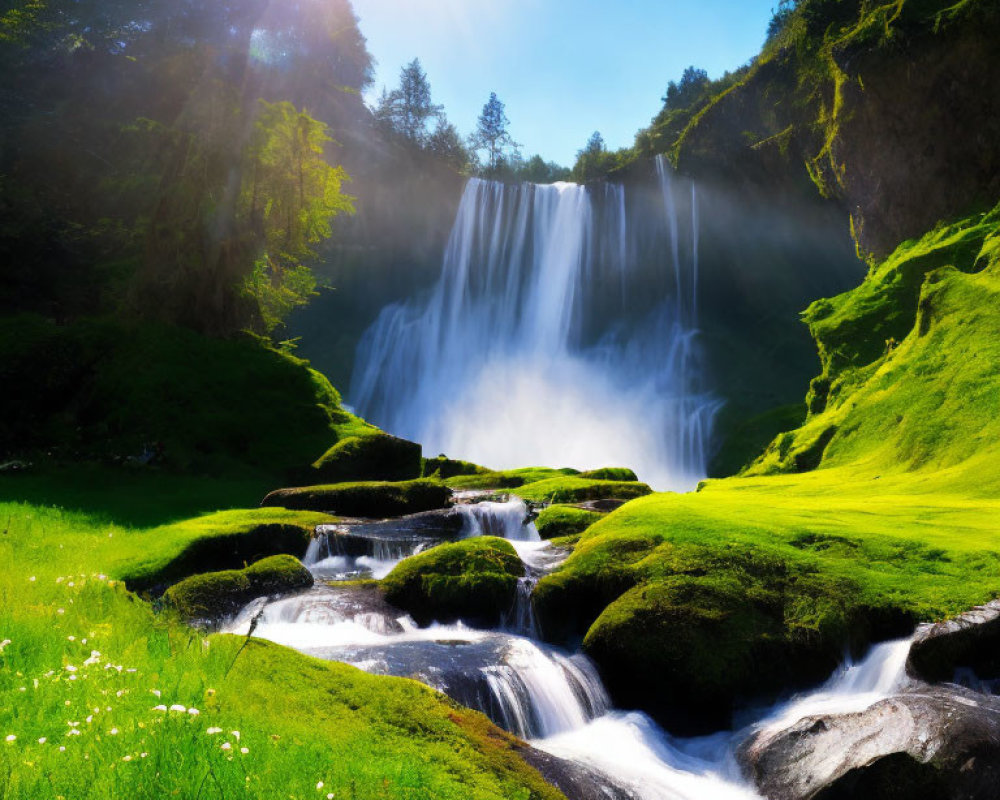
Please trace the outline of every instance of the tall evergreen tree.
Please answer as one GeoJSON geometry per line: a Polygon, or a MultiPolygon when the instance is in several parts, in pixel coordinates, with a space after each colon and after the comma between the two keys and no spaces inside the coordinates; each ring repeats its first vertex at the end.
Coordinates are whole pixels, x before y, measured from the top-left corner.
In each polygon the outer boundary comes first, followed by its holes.
{"type": "Polygon", "coordinates": [[[515,151],[521,146],[514,141],[508,130],[510,122],[505,113],[505,104],[500,101],[495,93],[491,93],[490,97],[477,121],[477,127],[470,139],[470,147],[475,150],[485,150],[488,155],[487,169],[492,172],[496,170],[504,159],[506,151],[511,150],[515,151]]]}
{"type": "Polygon", "coordinates": [[[428,125],[431,120],[441,115],[443,107],[432,102],[430,83],[417,57],[401,69],[399,87],[390,92],[384,90],[374,111],[376,119],[388,124],[390,128],[412,142],[421,145],[425,145],[429,137],[428,125]]]}

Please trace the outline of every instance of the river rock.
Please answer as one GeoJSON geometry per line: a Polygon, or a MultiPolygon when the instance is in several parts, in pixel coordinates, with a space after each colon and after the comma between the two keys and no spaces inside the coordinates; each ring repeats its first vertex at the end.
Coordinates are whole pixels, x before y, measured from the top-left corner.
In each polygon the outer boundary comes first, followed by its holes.
{"type": "Polygon", "coordinates": [[[451,490],[431,480],[420,479],[400,482],[371,481],[281,489],[269,493],[260,504],[264,507],[281,507],[296,510],[323,511],[337,515],[375,519],[395,517],[448,507],[451,499],[451,490]]]}
{"type": "Polygon", "coordinates": [[[533,767],[551,784],[561,791],[568,800],[641,800],[634,792],[614,784],[612,778],[599,771],[580,763],[560,758],[535,748],[526,746],[518,751],[524,761],[533,767]]]}
{"type": "Polygon", "coordinates": [[[806,717],[787,729],[759,731],[739,748],[737,757],[762,794],[771,800],[837,800],[849,798],[872,800],[996,800],[1000,797],[1000,698],[949,686],[913,689],[881,701],[858,713],[806,717]]]}
{"type": "Polygon", "coordinates": [[[1000,677],[1000,600],[995,600],[946,621],[920,626],[916,633],[907,662],[907,671],[911,676],[932,682],[951,681],[959,668],[972,669],[980,679],[994,679],[1000,677]]]}

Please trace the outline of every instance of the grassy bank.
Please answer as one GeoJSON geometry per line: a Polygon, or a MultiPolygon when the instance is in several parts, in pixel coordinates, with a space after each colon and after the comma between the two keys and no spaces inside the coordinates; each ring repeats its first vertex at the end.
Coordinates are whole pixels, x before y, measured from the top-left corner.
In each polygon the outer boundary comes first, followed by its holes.
{"type": "MultiPolygon", "coordinates": [[[[0,564],[0,709],[0,780],[5,798],[221,796],[320,798],[519,798],[560,796],[516,755],[516,743],[476,713],[466,711],[413,681],[370,676],[347,666],[318,661],[265,642],[252,641],[240,652],[243,641],[230,636],[206,636],[163,617],[126,590],[120,579],[147,564],[168,563],[192,543],[216,530],[211,518],[148,530],[112,524],[103,515],[8,502],[0,504],[0,564]]],[[[251,514],[289,513],[265,509],[251,514]]]]}

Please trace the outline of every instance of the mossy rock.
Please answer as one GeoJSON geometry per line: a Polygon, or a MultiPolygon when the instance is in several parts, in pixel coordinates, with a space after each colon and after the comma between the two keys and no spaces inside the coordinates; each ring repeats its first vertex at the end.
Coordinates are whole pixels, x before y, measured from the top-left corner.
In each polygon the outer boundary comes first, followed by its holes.
{"type": "Polygon", "coordinates": [[[570,536],[581,533],[594,523],[603,518],[604,514],[565,505],[553,505],[542,510],[535,521],[536,528],[543,539],[550,539],[570,536]]]}
{"type": "Polygon", "coordinates": [[[208,573],[192,576],[168,589],[164,596],[165,603],[175,609],[186,619],[217,620],[235,613],[252,600],[260,596],[282,594],[311,587],[313,583],[312,574],[295,558],[288,555],[279,555],[266,558],[244,569],[208,573]]]}
{"type": "Polygon", "coordinates": [[[471,476],[491,473],[491,471],[484,467],[470,462],[448,458],[444,455],[440,455],[434,458],[422,460],[422,466],[421,477],[436,477],[441,480],[446,480],[459,476],[471,476]]]}
{"type": "Polygon", "coordinates": [[[275,506],[298,510],[324,511],[344,516],[371,518],[385,518],[418,513],[447,507],[452,491],[434,480],[421,479],[412,481],[396,482],[371,481],[282,489],[269,493],[262,502],[262,507],[275,506]]]}
{"type": "Polygon", "coordinates": [[[519,488],[517,494],[524,499],[535,502],[560,503],[578,503],[587,501],[608,499],[629,500],[653,493],[647,484],[631,481],[592,480],[578,476],[561,476],[528,484],[519,488]]]}
{"type": "Polygon", "coordinates": [[[570,468],[528,467],[499,471],[492,471],[488,470],[472,474],[458,475],[445,479],[450,487],[457,489],[512,489],[543,480],[574,476],[579,474],[577,470],[570,468]]]}
{"type": "Polygon", "coordinates": [[[514,604],[518,580],[524,573],[524,567],[513,546],[505,540],[494,537],[479,537],[454,543],[440,545],[410,558],[399,564],[380,584],[388,602],[409,612],[419,624],[426,625],[432,622],[452,622],[460,619],[471,624],[492,627],[499,624],[504,613],[508,612],[514,604]]]}
{"type": "Polygon", "coordinates": [[[633,470],[627,468],[617,467],[607,467],[586,471],[579,473],[578,477],[584,479],[628,482],[637,482],[638,478],[633,470]]]}
{"type": "Polygon", "coordinates": [[[366,436],[350,436],[339,441],[312,465],[312,479],[330,483],[367,480],[400,481],[420,478],[422,471],[422,449],[420,445],[385,433],[377,433],[366,436]]]}

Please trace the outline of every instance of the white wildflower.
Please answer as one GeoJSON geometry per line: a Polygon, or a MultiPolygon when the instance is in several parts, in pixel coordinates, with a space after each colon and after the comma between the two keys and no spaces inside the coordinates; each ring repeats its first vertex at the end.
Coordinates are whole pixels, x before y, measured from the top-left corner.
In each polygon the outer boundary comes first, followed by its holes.
{"type": "Polygon", "coordinates": [[[165,712],[168,710],[166,706],[167,705],[160,705],[155,706],[152,710],[154,711],[165,712]]]}
{"type": "Polygon", "coordinates": [[[187,709],[187,713],[192,716],[197,716],[201,713],[200,712],[197,708],[191,708],[187,709]]]}
{"type": "Polygon", "coordinates": [[[37,740],[39,744],[45,744],[47,741],[47,737],[42,736],[44,737],[41,737],[37,740]]]}
{"type": "Polygon", "coordinates": [[[249,748],[245,747],[241,747],[240,753],[245,755],[249,753],[249,748]]]}
{"type": "Polygon", "coordinates": [[[231,734],[238,742],[240,739],[240,735],[241,737],[240,731],[236,730],[232,731],[231,730],[231,734]]]}
{"type": "Polygon", "coordinates": [[[324,787],[324,783],[323,781],[319,781],[316,785],[316,790],[320,790],[324,787]]]}
{"type": "Polygon", "coordinates": [[[206,732],[207,735],[215,735],[222,732],[223,729],[219,727],[209,727],[206,732]]]}
{"type": "Polygon", "coordinates": [[[174,704],[170,706],[169,711],[173,712],[184,713],[187,711],[186,707],[180,704],[174,704]]]}
{"type": "Polygon", "coordinates": [[[117,735],[119,732],[117,728],[113,728],[109,731],[109,735],[117,735]]]}
{"type": "Polygon", "coordinates": [[[156,689],[152,689],[151,692],[155,697],[160,698],[161,696],[161,691],[156,689]]]}
{"type": "Polygon", "coordinates": [[[123,761],[127,762],[132,760],[132,756],[131,755],[127,755],[122,758],[123,761]]]}
{"type": "Polygon", "coordinates": [[[228,751],[232,749],[232,745],[228,742],[224,742],[219,748],[225,751],[228,751]]]}
{"type": "Polygon", "coordinates": [[[16,741],[16,735],[12,734],[10,734],[6,736],[5,741],[8,742],[12,742],[16,741]]]}

